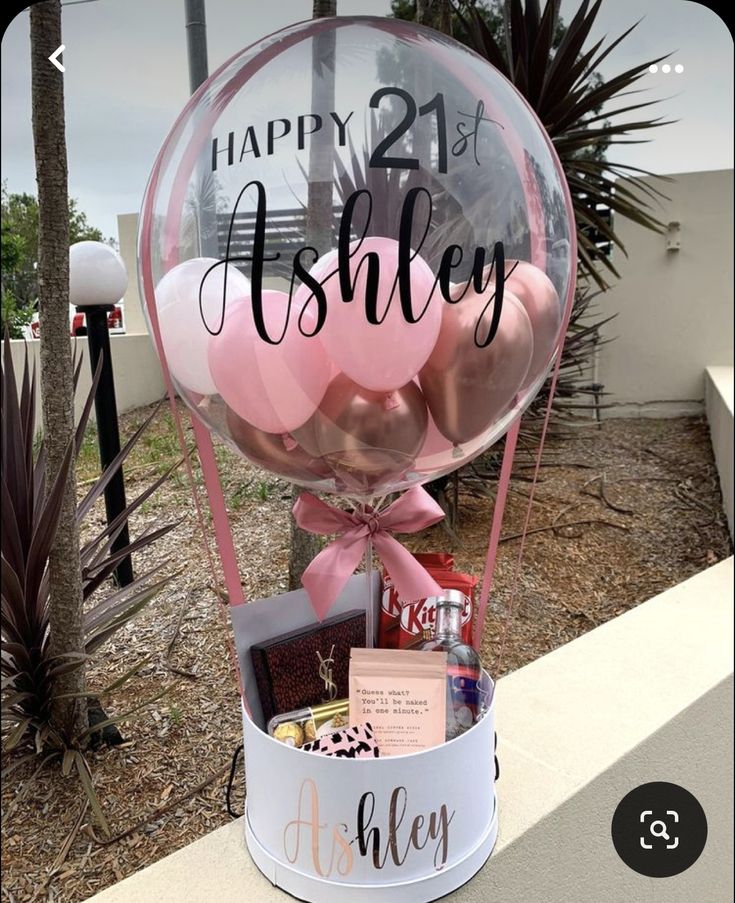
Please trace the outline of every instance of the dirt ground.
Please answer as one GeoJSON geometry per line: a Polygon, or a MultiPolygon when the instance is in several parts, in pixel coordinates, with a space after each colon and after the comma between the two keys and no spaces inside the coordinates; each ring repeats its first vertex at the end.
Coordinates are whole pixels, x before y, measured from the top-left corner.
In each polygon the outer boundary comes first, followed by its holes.
{"type": "MultiPolygon", "coordinates": [[[[2,900],[13,901],[51,900],[76,903],[229,821],[224,792],[231,757],[241,738],[237,685],[228,649],[227,616],[215,600],[192,499],[182,470],[139,511],[130,533],[180,517],[179,527],[134,563],[137,571],[168,558],[174,579],[138,618],[114,636],[89,674],[90,688],[104,687],[147,655],[151,657],[137,675],[103,702],[109,714],[122,714],[169,686],[169,692],[121,727],[127,743],[88,755],[96,788],[114,836],[106,840],[95,823],[75,775],[62,777],[57,766],[24,765],[5,781],[2,792],[2,900]]],[[[547,443],[511,620],[508,611],[533,467],[533,448],[521,449],[515,468],[482,650],[484,661],[495,676],[514,670],[731,554],[731,548],[706,423],[696,418],[664,420],[616,420],[557,428],[547,443]]],[[[291,488],[217,448],[247,598],[255,598],[286,590],[291,488]]],[[[495,484],[469,473],[461,480],[456,541],[439,525],[405,542],[413,550],[454,549],[457,569],[482,575],[495,484]]],[[[178,449],[169,413],[163,408],[126,467],[129,498],[177,459],[178,449]]],[[[90,434],[82,451],[79,480],[92,480],[96,467],[94,436],[90,434]]],[[[143,409],[123,417],[123,433],[128,435],[147,413],[143,409]]],[[[235,808],[242,811],[243,782],[238,779],[235,808]]],[[[102,509],[89,516],[100,522],[102,509]]]]}

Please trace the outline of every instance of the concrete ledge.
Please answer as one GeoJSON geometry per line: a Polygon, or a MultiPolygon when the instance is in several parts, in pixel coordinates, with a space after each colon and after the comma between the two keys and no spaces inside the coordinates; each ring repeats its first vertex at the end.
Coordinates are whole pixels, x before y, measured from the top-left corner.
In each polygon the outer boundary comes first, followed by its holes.
{"type": "MultiPolygon", "coordinates": [[[[731,899],[732,843],[732,596],[733,562],[730,558],[499,681],[497,711],[501,773],[499,784],[500,832],[496,850],[478,876],[450,897],[464,903],[495,900],[499,903],[564,903],[660,901],[664,903],[690,903],[695,900],[723,903],[731,899]],[[666,880],[644,878],[628,869],[616,855],[610,839],[610,823],[616,804],[633,787],[651,780],[667,780],[685,786],[701,801],[709,822],[709,840],[701,857],[686,873],[666,880]]],[[[91,898],[96,903],[236,903],[288,899],[257,872],[245,848],[242,823],[239,819],[91,898]]],[[[472,771],[472,763],[460,763],[465,776],[472,771]]]]}
{"type": "Polygon", "coordinates": [[[660,419],[701,416],[705,411],[704,399],[671,399],[673,400],[633,401],[625,401],[617,400],[601,410],[602,419],[628,418],[633,419],[643,418],[652,419],[660,419]]]}
{"type": "Polygon", "coordinates": [[[734,370],[733,366],[708,367],[705,373],[705,398],[707,415],[715,458],[719,474],[724,507],[727,517],[731,537],[733,537],[734,504],[733,499],[733,422],[734,370]]]}

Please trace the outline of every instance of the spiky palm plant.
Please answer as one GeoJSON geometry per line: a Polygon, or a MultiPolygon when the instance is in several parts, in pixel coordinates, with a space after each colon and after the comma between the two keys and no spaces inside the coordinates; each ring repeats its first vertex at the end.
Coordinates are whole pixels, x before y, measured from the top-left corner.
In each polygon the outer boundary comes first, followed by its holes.
{"type": "Polygon", "coordinates": [[[539,0],[508,0],[504,5],[504,25],[501,39],[491,28],[478,5],[470,0],[456,0],[454,8],[463,26],[464,41],[511,80],[533,108],[553,142],[570,187],[576,220],[579,255],[579,275],[596,284],[602,291],[609,287],[606,276],[619,275],[604,245],[611,245],[627,253],[611,221],[598,213],[604,208],[657,232],[664,228],[654,214],[654,200],[665,196],[642,178],[655,174],[607,159],[608,149],[642,140],[637,134],[668,123],[661,117],[631,121],[620,119],[629,113],[651,107],[657,101],[624,102],[613,110],[608,105],[640,91],[635,87],[651,65],[666,57],[648,60],[603,81],[596,72],[601,64],[636,27],[637,22],[612,41],[602,39],[585,49],[603,0],[584,0],[559,40],[558,29],[561,0],[547,0],[542,12],[539,0]]]}
{"type": "MultiPolygon", "coordinates": [[[[99,375],[99,368],[62,467],[47,493],[46,456],[42,442],[34,448],[36,380],[26,356],[19,386],[15,376],[9,340],[5,339],[1,386],[2,453],[0,478],[2,523],[1,560],[2,567],[1,638],[3,752],[9,751],[30,739],[34,752],[9,764],[5,774],[33,755],[44,754],[41,764],[62,756],[66,771],[75,765],[96,814],[105,823],[81,749],[88,738],[126,716],[92,724],[78,737],[65,737],[54,724],[52,709],[60,674],[83,665],[114,633],[130,621],[171,578],[159,575],[167,562],[142,573],[128,586],[114,590],[98,601],[97,596],[123,558],[150,545],[176,526],[174,522],[146,532],[115,552],[111,548],[131,514],[169,477],[170,470],[140,493],[112,523],[98,530],[80,549],[84,601],[85,650],[82,654],[52,655],[50,647],[48,556],[58,527],[61,505],[72,459],[81,447],[99,375]]],[[[118,471],[155,413],[154,411],[77,505],[77,519],[80,524],[103,493],[113,474],[118,471]]],[[[95,695],[103,696],[136,672],[139,662],[121,679],[95,695]]],[[[81,369],[81,359],[75,366],[75,386],[81,369]]]]}

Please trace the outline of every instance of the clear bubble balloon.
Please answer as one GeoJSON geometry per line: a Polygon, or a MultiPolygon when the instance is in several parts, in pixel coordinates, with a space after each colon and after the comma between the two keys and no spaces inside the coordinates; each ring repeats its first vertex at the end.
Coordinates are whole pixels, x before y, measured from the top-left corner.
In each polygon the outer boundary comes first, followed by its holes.
{"type": "Polygon", "coordinates": [[[161,339],[176,387],[197,416],[241,455],[276,474],[318,490],[366,499],[428,481],[456,469],[499,439],[534,398],[559,350],[564,316],[573,295],[576,251],[571,203],[561,167],[545,131],[518,91],[491,65],[445,35],[394,18],[348,17],[309,21],[287,28],[236,54],[201,87],[176,121],[155,163],[144,200],[139,232],[139,276],[153,333],[161,339]]]}

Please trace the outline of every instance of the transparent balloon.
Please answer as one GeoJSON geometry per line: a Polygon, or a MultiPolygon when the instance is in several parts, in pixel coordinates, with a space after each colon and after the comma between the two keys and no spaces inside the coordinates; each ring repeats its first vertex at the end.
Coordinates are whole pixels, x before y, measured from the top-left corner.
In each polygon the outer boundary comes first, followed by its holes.
{"type": "Polygon", "coordinates": [[[139,276],[150,325],[181,397],[207,426],[253,463],[310,488],[366,500],[433,479],[461,466],[500,438],[536,395],[560,347],[564,313],[573,295],[576,251],[571,203],[561,167],[543,128],[517,90],[489,64],[446,36],[393,18],[342,18],[313,20],[280,31],[234,56],[197,91],[171,130],[156,161],[145,196],[139,230],[139,276]]]}

